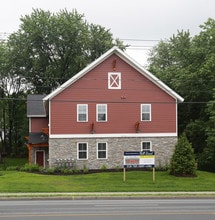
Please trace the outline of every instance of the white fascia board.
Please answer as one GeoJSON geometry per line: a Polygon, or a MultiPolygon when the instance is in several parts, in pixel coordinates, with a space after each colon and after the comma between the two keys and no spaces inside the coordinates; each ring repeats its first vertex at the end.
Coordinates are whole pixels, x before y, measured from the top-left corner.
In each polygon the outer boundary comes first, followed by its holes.
{"type": "Polygon", "coordinates": [[[127,54],[118,49],[115,50],[118,52],[117,55],[129,64],[139,72],[151,81],[153,82],[159,87],[166,92],[171,96],[178,100],[179,102],[183,102],[184,100],[184,98],[182,97],[174,91],[168,86],[159,79],[154,75],[143,67],[137,62],[127,54]]]}
{"type": "Polygon", "coordinates": [[[45,101],[53,98],[54,97],[66,88],[75,82],[82,77],[88,72],[98,65],[107,58],[114,53],[117,55],[127,63],[130,65],[147,78],[171,96],[178,100],[179,102],[183,102],[184,100],[181,96],[174,91],[150,72],[144,68],[137,62],[127,54],[117,47],[115,45],[113,48],[109,50],[97,59],[91,63],[82,70],[51,93],[42,99],[45,101]]]}
{"type": "Polygon", "coordinates": [[[47,117],[47,115],[27,115],[28,118],[38,118],[47,117]]]}
{"type": "Polygon", "coordinates": [[[53,98],[54,97],[69,86],[75,82],[82,77],[91,70],[98,65],[108,57],[115,51],[117,47],[113,47],[113,48],[109,50],[97,59],[85,67],[85,68],[75,75],[70,79],[63,84],[51,93],[42,99],[45,101],[53,98]]]}
{"type": "Polygon", "coordinates": [[[135,137],[176,137],[178,136],[177,133],[138,133],[132,134],[122,133],[117,133],[115,134],[50,134],[49,136],[50,140],[52,138],[60,138],[58,139],[67,138],[72,138],[70,139],[79,138],[113,138],[111,137],[115,138],[120,137],[118,138],[135,137]]]}

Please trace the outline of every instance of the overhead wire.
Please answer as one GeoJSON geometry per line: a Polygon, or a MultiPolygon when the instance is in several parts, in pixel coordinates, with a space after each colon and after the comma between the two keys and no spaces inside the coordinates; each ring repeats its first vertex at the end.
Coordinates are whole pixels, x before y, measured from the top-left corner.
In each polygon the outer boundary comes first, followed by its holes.
{"type": "MultiPolygon", "coordinates": [[[[79,99],[75,100],[67,99],[56,100],[58,99],[50,100],[52,102],[63,102],[80,103],[99,103],[116,104],[153,104],[206,104],[209,102],[207,101],[186,101],[182,102],[170,101],[133,101],[126,101],[126,99],[121,99],[120,97],[120,101],[103,100],[99,100],[79,99]]],[[[39,102],[43,101],[40,99],[36,100],[36,99],[31,100],[26,98],[4,98],[0,97],[0,101],[5,101],[3,100],[10,101],[22,101],[26,102],[28,101],[35,102],[39,102]]],[[[214,103],[215,105],[215,100],[214,103]]]]}
{"type": "MultiPolygon", "coordinates": [[[[132,38],[120,38],[118,39],[122,41],[135,42],[145,42],[150,43],[148,42],[153,42],[153,45],[140,45],[128,44],[130,45],[126,48],[129,49],[138,49],[138,50],[140,49],[147,50],[147,48],[150,48],[154,46],[154,44],[159,42],[161,40],[155,39],[148,39],[132,38]]],[[[0,32],[0,40],[4,40],[3,41],[7,40],[7,38],[13,33],[4,32],[0,32]]]]}
{"type": "MultiPolygon", "coordinates": [[[[132,44],[127,47],[127,49],[140,50],[149,50],[149,48],[151,48],[155,46],[155,44],[159,42],[161,40],[155,39],[149,39],[131,38],[121,38],[118,40],[133,42],[147,42],[147,43],[151,42],[154,44],[152,45],[145,45],[141,44],[141,45],[132,44]]],[[[12,34],[13,33],[0,32],[0,40],[2,37],[4,41],[5,38],[8,38],[10,34],[12,34]]],[[[61,80],[59,79],[63,80],[62,79],[68,80],[71,78],[63,78],[55,77],[51,77],[52,79],[61,80]]],[[[206,103],[208,102],[204,102],[198,101],[200,102],[183,102],[184,104],[187,103],[206,103]]],[[[7,98],[6,99],[20,100],[27,101],[26,99],[7,98]]],[[[51,88],[51,86],[39,86],[37,87],[44,88],[51,88]]],[[[39,77],[42,79],[50,78],[50,77],[39,77]]],[[[33,77],[22,77],[25,79],[31,78],[33,77]]],[[[87,80],[99,80],[97,79],[84,79],[87,80]]],[[[5,98],[0,98],[0,100],[5,100],[5,98]]],[[[103,80],[108,80],[104,78],[103,80]]],[[[159,81],[162,81],[158,79],[156,79],[159,81]]],[[[134,80],[132,81],[136,81],[138,80],[134,80]]],[[[79,89],[83,89],[85,88],[81,88],[79,89]]],[[[193,81],[195,81],[194,79],[193,81]]],[[[136,90],[135,88],[134,90],[136,90]]],[[[215,79],[214,80],[215,82],[215,79]]]]}

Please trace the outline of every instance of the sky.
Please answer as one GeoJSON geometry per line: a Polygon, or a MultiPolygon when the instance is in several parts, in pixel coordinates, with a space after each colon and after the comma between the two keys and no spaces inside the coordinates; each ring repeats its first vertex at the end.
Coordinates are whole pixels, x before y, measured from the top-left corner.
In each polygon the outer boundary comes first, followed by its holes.
{"type": "Polygon", "coordinates": [[[31,14],[33,9],[39,9],[48,10],[55,13],[63,9],[67,9],[69,11],[76,9],[79,14],[83,14],[87,22],[100,25],[110,30],[114,38],[118,38],[124,41],[125,44],[131,45],[125,52],[142,65],[145,66],[147,63],[148,51],[161,40],[169,39],[173,34],[177,34],[177,31],[185,30],[185,31],[189,30],[192,36],[199,34],[200,30],[199,25],[204,24],[209,17],[215,19],[215,0],[0,0],[0,37],[2,38],[9,34],[18,30],[20,23],[20,17],[31,14]]]}

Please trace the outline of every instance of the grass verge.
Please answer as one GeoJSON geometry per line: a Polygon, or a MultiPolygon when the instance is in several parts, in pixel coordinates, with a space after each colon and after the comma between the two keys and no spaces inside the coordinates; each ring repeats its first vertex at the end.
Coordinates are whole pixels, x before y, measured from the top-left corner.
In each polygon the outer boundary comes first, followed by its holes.
{"type": "Polygon", "coordinates": [[[126,173],[126,181],[123,182],[123,172],[109,172],[89,174],[63,176],[57,175],[45,175],[14,171],[0,171],[0,193],[25,193],[48,192],[52,193],[59,192],[77,192],[75,193],[84,192],[183,192],[193,192],[200,191],[202,192],[215,191],[215,174],[213,173],[198,171],[198,177],[192,178],[177,177],[171,176],[166,172],[156,172],[156,179],[154,183],[152,180],[152,172],[146,171],[130,171],[126,173]]]}

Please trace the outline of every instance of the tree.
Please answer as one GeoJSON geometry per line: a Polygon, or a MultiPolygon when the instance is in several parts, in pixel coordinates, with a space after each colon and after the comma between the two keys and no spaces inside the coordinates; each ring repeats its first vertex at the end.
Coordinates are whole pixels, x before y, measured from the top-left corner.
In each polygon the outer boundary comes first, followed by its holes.
{"type": "Polygon", "coordinates": [[[0,84],[0,133],[1,151],[5,153],[10,154],[14,152],[19,153],[21,148],[24,149],[24,141],[23,134],[21,134],[21,131],[26,131],[28,125],[25,123],[25,108],[23,108],[25,102],[21,99],[21,95],[26,90],[25,83],[22,77],[17,74],[16,70],[16,66],[14,66],[10,59],[10,49],[6,42],[1,42],[0,47],[0,79],[1,77],[0,84]]]}
{"type": "MultiPolygon", "coordinates": [[[[149,70],[155,74],[160,79],[176,91],[187,100],[190,100],[190,95],[193,91],[190,86],[191,80],[190,78],[192,71],[190,67],[191,58],[190,56],[191,52],[192,40],[189,31],[178,31],[177,35],[173,35],[169,40],[162,41],[155,46],[151,52],[149,59],[149,70]]],[[[179,108],[179,132],[182,133],[192,116],[194,119],[198,118],[195,113],[190,114],[191,110],[196,109],[196,106],[192,107],[192,105],[186,106],[180,103],[179,108]]]]}
{"type": "Polygon", "coordinates": [[[194,152],[192,146],[189,142],[185,134],[183,134],[179,137],[178,142],[175,147],[175,150],[171,159],[170,168],[170,174],[177,176],[196,176],[197,166],[195,159],[194,152]]]}
{"type": "Polygon", "coordinates": [[[89,63],[93,61],[113,46],[117,45],[123,50],[125,47],[122,42],[117,39],[113,39],[111,32],[100,25],[88,24],[83,15],[78,14],[76,10],[70,12],[63,10],[55,14],[48,11],[38,10],[33,10],[33,13],[22,17],[20,27],[18,31],[10,35],[7,42],[0,42],[0,136],[0,151],[3,151],[9,155],[19,155],[25,153],[26,149],[24,142],[24,138],[28,131],[28,124],[26,114],[26,97],[28,93],[49,93],[54,89],[77,73],[89,63]]]}
{"type": "Polygon", "coordinates": [[[202,153],[199,157],[199,165],[200,169],[202,169],[215,172],[215,162],[214,164],[215,158],[215,100],[215,89],[213,89],[213,100],[209,101],[207,105],[206,113],[209,114],[209,119],[208,123],[206,127],[206,136],[207,134],[206,142],[207,144],[202,153]]]}
{"type": "Polygon", "coordinates": [[[9,42],[8,42],[14,53],[13,60],[20,68],[20,73],[32,86],[36,93],[49,93],[81,70],[88,64],[93,61],[113,46],[118,44],[122,49],[125,48],[119,40],[114,40],[110,31],[99,25],[89,24],[84,20],[84,15],[78,14],[76,10],[69,12],[67,10],[63,10],[55,14],[48,11],[40,10],[36,9],[31,15],[27,15],[21,18],[21,22],[20,29],[15,33],[10,36],[9,42]]]}
{"type": "Polygon", "coordinates": [[[191,37],[188,31],[178,31],[178,33],[169,39],[161,42],[152,50],[151,56],[149,59],[149,69],[153,72],[163,81],[182,96],[185,100],[185,102],[178,105],[179,123],[179,135],[186,131],[186,136],[191,142],[196,154],[201,154],[207,145],[207,132],[206,130],[209,119],[209,114],[206,114],[207,104],[210,100],[213,100],[213,92],[215,77],[215,20],[210,18],[202,25],[200,25],[201,31],[198,35],[191,37]]]}

